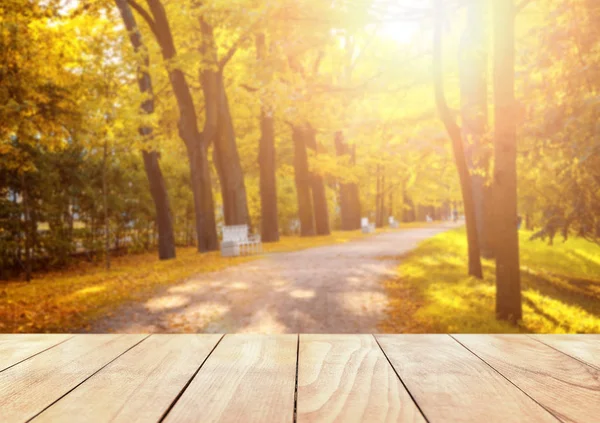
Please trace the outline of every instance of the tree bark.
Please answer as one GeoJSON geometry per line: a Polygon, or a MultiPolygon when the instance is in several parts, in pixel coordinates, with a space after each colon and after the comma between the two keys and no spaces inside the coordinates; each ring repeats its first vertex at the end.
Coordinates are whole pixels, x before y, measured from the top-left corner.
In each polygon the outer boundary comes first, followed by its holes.
{"type": "MultiPolygon", "coordinates": [[[[179,136],[185,142],[190,166],[191,182],[196,213],[195,220],[198,243],[197,248],[199,252],[204,252],[218,249],[218,241],[208,158],[207,151],[207,146],[198,128],[196,111],[191,92],[184,73],[178,68],[168,67],[169,78],[178,106],[180,115],[178,125],[179,136]]],[[[153,24],[153,30],[160,46],[163,58],[167,63],[176,57],[176,51],[166,13],[160,0],[146,0],[154,19],[153,24]]]]}
{"type": "MultiPolygon", "coordinates": [[[[317,235],[330,235],[329,219],[328,206],[326,193],[326,189],[323,176],[314,172],[310,172],[310,182],[312,191],[314,212],[315,227],[317,235]]],[[[319,149],[316,138],[316,131],[309,125],[304,133],[306,146],[312,150],[317,154],[319,149]]]]}
{"type": "Polygon", "coordinates": [[[464,153],[461,131],[450,111],[446,102],[443,87],[442,58],[442,42],[443,8],[441,0],[434,0],[434,7],[436,19],[433,48],[433,64],[435,99],[439,114],[452,142],[453,152],[459,176],[465,215],[468,246],[468,274],[478,278],[483,278],[477,232],[471,180],[464,153]]]}
{"type": "Polygon", "coordinates": [[[158,153],[154,151],[146,152],[142,151],[146,175],[149,183],[151,195],[155,206],[157,227],[158,231],[158,245],[159,259],[163,260],[175,258],[176,256],[172,217],[169,198],[164,178],[159,163],[158,153]]]}
{"type": "Polygon", "coordinates": [[[495,222],[497,229],[495,233],[496,279],[496,314],[499,319],[515,322],[522,318],[519,254],[519,243],[517,225],[517,186],[516,163],[516,132],[514,82],[515,9],[513,0],[494,0],[494,96],[495,130],[494,139],[495,163],[494,173],[495,183],[495,222]]]}
{"type": "Polygon", "coordinates": [[[377,164],[377,168],[376,201],[376,216],[375,221],[376,227],[380,228],[385,225],[385,169],[383,165],[377,164]]]}
{"type": "Polygon", "coordinates": [[[493,252],[491,240],[493,228],[492,215],[492,186],[487,177],[492,147],[486,137],[487,121],[487,62],[485,20],[487,3],[479,1],[471,1],[468,6],[467,23],[461,39],[460,55],[459,59],[460,71],[461,115],[463,124],[462,133],[467,164],[470,170],[477,231],[481,254],[487,258],[493,258],[493,252]]]}
{"type": "Polygon", "coordinates": [[[375,205],[375,223],[376,227],[381,227],[380,218],[380,207],[381,185],[381,181],[380,168],[381,168],[380,164],[376,164],[376,170],[375,174],[376,178],[376,182],[375,205]]]}
{"type": "MultiPolygon", "coordinates": [[[[172,259],[176,256],[172,217],[167,189],[160,167],[158,153],[154,151],[142,151],[144,166],[154,204],[158,229],[158,244],[159,260],[172,259]]],[[[116,0],[116,3],[129,36],[131,44],[136,52],[144,51],[143,63],[145,68],[138,67],[138,85],[141,93],[147,93],[150,97],[142,103],[142,109],[148,114],[154,113],[154,104],[152,82],[149,74],[146,70],[149,65],[149,58],[142,41],[138,26],[127,0],[116,0]]],[[[146,137],[152,137],[152,128],[141,126],[139,130],[140,134],[146,137]]]]}
{"type": "Polygon", "coordinates": [[[292,131],[292,136],[294,147],[294,160],[295,182],[297,194],[298,206],[298,211],[301,228],[301,236],[315,236],[315,228],[311,195],[311,181],[308,163],[308,159],[305,141],[305,130],[297,126],[293,126],[292,131]]]}
{"type": "MultiPolygon", "coordinates": [[[[358,183],[350,183],[349,190],[351,209],[354,212],[352,221],[354,225],[354,229],[361,229],[361,205],[359,191],[358,183]]],[[[351,162],[352,166],[356,166],[356,144],[353,144],[350,151],[351,157],[351,162]]]]}
{"type": "Polygon", "coordinates": [[[261,109],[260,122],[261,134],[258,159],[260,171],[261,222],[261,239],[265,242],[275,242],[279,241],[278,209],[277,204],[276,165],[275,158],[274,121],[272,112],[263,106],[261,109]]]}
{"type": "Polygon", "coordinates": [[[416,220],[416,216],[414,203],[411,197],[403,191],[403,209],[402,218],[403,222],[413,222],[416,220]]]}
{"type": "MultiPolygon", "coordinates": [[[[353,230],[360,229],[360,202],[358,194],[358,187],[356,183],[340,183],[339,186],[340,207],[341,219],[341,230],[353,230]]],[[[336,155],[339,157],[350,156],[350,165],[355,166],[355,152],[350,150],[344,140],[343,133],[339,130],[335,135],[335,141],[336,155]]]]}
{"type": "Polygon", "coordinates": [[[104,226],[104,243],[105,265],[105,269],[110,270],[110,229],[108,207],[108,184],[107,175],[108,146],[105,140],[103,150],[102,173],[102,186],[103,204],[104,226]]]}
{"type": "MultiPolygon", "coordinates": [[[[260,125],[261,135],[259,145],[259,153],[258,158],[260,173],[261,220],[261,238],[263,242],[275,242],[279,241],[278,209],[277,204],[276,163],[275,137],[274,122],[272,106],[266,103],[265,99],[261,99],[260,125]]],[[[264,34],[257,34],[256,39],[257,60],[262,63],[266,58],[266,46],[264,34]]]]}
{"type": "Polygon", "coordinates": [[[25,245],[25,277],[27,282],[31,281],[32,277],[32,267],[33,257],[32,253],[33,247],[33,230],[38,225],[33,220],[31,214],[30,201],[28,189],[24,173],[21,173],[20,177],[21,181],[24,225],[25,245]]]}
{"type": "MultiPolygon", "coordinates": [[[[206,141],[214,143],[213,157],[219,177],[223,201],[225,225],[251,224],[248,207],[244,177],[239,155],[237,148],[233,123],[223,78],[223,69],[218,67],[217,47],[214,39],[212,27],[201,19],[200,21],[203,37],[201,50],[206,57],[208,61],[201,71],[201,80],[204,92],[207,117],[207,122],[210,122],[210,138],[206,141]]],[[[205,136],[209,134],[205,132],[205,136]]]]}
{"type": "Polygon", "coordinates": [[[220,163],[222,171],[222,187],[224,181],[227,202],[224,201],[225,223],[233,225],[240,224],[246,224],[251,227],[251,222],[248,208],[246,190],[243,172],[237,147],[233,123],[228,100],[224,84],[222,70],[217,75],[217,79],[219,95],[218,141],[215,145],[216,156],[220,163]]]}

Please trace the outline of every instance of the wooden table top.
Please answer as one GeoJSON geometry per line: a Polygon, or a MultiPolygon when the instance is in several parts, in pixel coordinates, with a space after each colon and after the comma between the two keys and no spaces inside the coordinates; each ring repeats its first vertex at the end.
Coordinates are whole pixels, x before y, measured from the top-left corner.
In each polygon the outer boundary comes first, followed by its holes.
{"type": "Polygon", "coordinates": [[[248,335],[120,335],[116,334],[32,335],[0,335],[0,422],[209,422],[503,422],[600,422],[600,335],[248,335]]]}

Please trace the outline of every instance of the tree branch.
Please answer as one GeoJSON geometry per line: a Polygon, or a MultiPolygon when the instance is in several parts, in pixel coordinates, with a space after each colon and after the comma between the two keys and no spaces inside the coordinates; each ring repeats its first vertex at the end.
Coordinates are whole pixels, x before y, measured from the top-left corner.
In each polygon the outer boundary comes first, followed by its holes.
{"type": "Polygon", "coordinates": [[[460,128],[451,113],[446,101],[443,83],[442,60],[442,39],[443,17],[443,12],[439,9],[443,8],[439,0],[436,3],[436,22],[434,30],[433,61],[434,88],[435,94],[435,101],[440,117],[450,136],[453,140],[462,138],[460,128]]]}
{"type": "Polygon", "coordinates": [[[240,86],[249,92],[255,92],[259,90],[258,88],[250,86],[251,85],[245,84],[240,84],[240,86]]]}
{"type": "Polygon", "coordinates": [[[442,0],[433,0],[435,17],[433,48],[433,74],[436,105],[441,119],[451,140],[453,153],[458,173],[463,201],[466,223],[468,246],[468,261],[469,275],[482,279],[483,275],[480,259],[479,241],[477,231],[471,179],[465,156],[461,131],[446,102],[443,85],[442,56],[442,37],[444,14],[442,0]]]}
{"type": "Polygon", "coordinates": [[[228,51],[223,58],[219,61],[218,66],[219,66],[219,70],[223,70],[224,67],[235,54],[242,43],[246,41],[251,34],[253,33],[256,28],[262,21],[262,16],[248,28],[232,45],[228,51]]]}
{"type": "Polygon", "coordinates": [[[127,2],[146,22],[153,33],[157,40],[159,39],[158,34],[155,23],[150,14],[138,3],[134,0],[127,0],[127,2]]]}

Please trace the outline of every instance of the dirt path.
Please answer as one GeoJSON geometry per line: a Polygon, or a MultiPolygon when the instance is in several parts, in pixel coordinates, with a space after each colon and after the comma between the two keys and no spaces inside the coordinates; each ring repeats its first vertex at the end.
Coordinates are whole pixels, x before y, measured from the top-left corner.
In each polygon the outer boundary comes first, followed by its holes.
{"type": "Polygon", "coordinates": [[[129,304],[118,309],[110,316],[95,323],[90,332],[210,332],[227,333],[240,332],[285,333],[307,332],[312,333],[372,333],[377,331],[377,324],[383,316],[387,300],[380,281],[388,275],[393,275],[398,262],[394,258],[414,248],[419,242],[451,227],[448,225],[416,229],[381,234],[356,241],[293,252],[272,254],[260,259],[218,272],[197,275],[184,282],[164,289],[144,303],[129,304]]]}

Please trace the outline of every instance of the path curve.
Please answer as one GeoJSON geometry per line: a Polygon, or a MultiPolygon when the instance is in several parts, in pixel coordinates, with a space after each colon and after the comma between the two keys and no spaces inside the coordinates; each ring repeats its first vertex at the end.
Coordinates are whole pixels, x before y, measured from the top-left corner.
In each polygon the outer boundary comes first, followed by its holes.
{"type": "Polygon", "coordinates": [[[398,263],[397,257],[413,249],[421,241],[450,228],[450,223],[425,228],[411,229],[380,234],[350,242],[292,252],[270,254],[263,258],[216,272],[196,275],[181,283],[161,289],[145,302],[127,304],[114,311],[111,316],[100,320],[92,325],[91,332],[117,332],[121,333],[178,332],[235,333],[243,332],[266,333],[374,333],[387,305],[387,299],[381,282],[387,276],[392,276],[398,263]]]}

